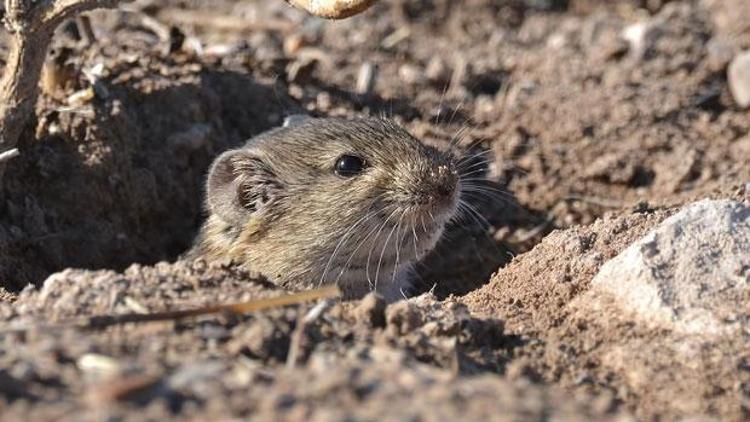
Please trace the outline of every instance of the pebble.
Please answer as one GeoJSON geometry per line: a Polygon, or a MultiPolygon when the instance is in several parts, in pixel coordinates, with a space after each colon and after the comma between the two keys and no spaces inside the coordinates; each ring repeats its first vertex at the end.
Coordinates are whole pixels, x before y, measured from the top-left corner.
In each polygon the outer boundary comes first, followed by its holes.
{"type": "Polygon", "coordinates": [[[438,57],[432,57],[426,66],[425,71],[425,75],[431,82],[438,83],[444,83],[449,81],[451,75],[451,71],[442,59],[438,57]]]}
{"type": "Polygon", "coordinates": [[[728,76],[729,88],[736,103],[742,108],[746,108],[750,107],[750,50],[736,55],[728,67],[728,76]]]}
{"type": "Polygon", "coordinates": [[[404,83],[412,85],[419,84],[423,83],[425,80],[425,76],[423,71],[419,68],[413,65],[409,64],[403,64],[399,69],[399,77],[404,83]]]}
{"type": "Polygon", "coordinates": [[[630,52],[633,57],[640,58],[653,44],[662,32],[662,28],[657,22],[651,21],[641,21],[628,26],[622,31],[621,36],[628,43],[630,52]]]}
{"type": "Polygon", "coordinates": [[[361,95],[368,94],[373,90],[377,71],[376,67],[373,63],[369,62],[365,62],[360,67],[358,75],[355,89],[356,93],[361,95]]]}

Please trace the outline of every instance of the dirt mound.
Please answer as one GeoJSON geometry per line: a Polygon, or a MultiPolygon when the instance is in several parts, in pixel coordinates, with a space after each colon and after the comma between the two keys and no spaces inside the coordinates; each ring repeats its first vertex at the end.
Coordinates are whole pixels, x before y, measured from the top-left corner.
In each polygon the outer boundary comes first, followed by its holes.
{"type": "MultiPolygon", "coordinates": [[[[750,340],[745,333],[719,338],[709,334],[697,337],[657,326],[654,318],[646,319],[655,324],[638,324],[625,312],[589,287],[602,266],[673,214],[674,210],[651,210],[606,217],[589,226],[553,232],[532,250],[522,255],[496,274],[490,283],[460,299],[474,314],[504,319],[507,334],[517,334],[522,345],[515,350],[515,358],[506,368],[508,375],[517,374],[587,392],[609,393],[640,418],[649,419],[682,415],[718,414],[733,421],[747,417],[748,408],[737,405],[747,399],[747,393],[742,387],[750,382],[748,372],[736,369],[744,365],[750,340]]],[[[737,316],[725,321],[745,321],[741,297],[737,297],[725,311],[737,316]]],[[[661,290],[664,300],[684,311],[688,306],[679,306],[675,297],[661,290]]],[[[739,200],[750,201],[750,191],[741,191],[734,197],[739,200]]],[[[657,270],[667,274],[671,267],[666,266],[657,270]]],[[[710,287],[706,285],[702,288],[707,296],[710,287]]]]}
{"type": "Polygon", "coordinates": [[[330,417],[419,414],[429,411],[446,418],[466,407],[477,418],[499,412],[538,418],[546,414],[603,416],[610,413],[609,406],[570,399],[563,393],[522,382],[509,382],[492,375],[459,381],[448,390],[442,386],[454,383],[458,374],[478,374],[494,369],[496,363],[508,359],[516,340],[503,334],[503,321],[473,318],[457,301],[438,302],[430,295],[388,306],[373,296],[356,303],[332,303],[273,310],[248,316],[203,317],[195,321],[153,323],[144,325],[122,325],[106,331],[75,329],[84,316],[196,307],[203,304],[277,295],[261,282],[248,282],[249,275],[220,267],[207,267],[199,262],[130,267],[124,273],[69,270],[51,276],[40,290],[26,289],[14,303],[0,306],[0,313],[13,324],[4,326],[3,393],[11,402],[8,415],[29,413],[41,419],[80,407],[84,414],[94,415],[108,408],[113,416],[142,405],[149,414],[196,415],[196,410],[208,417],[253,414],[296,418],[304,416],[330,417]],[[80,393],[85,400],[76,404],[71,398],[80,393]],[[35,402],[33,410],[27,407],[28,400],[35,402]],[[498,402],[497,391],[505,392],[498,402]]]}

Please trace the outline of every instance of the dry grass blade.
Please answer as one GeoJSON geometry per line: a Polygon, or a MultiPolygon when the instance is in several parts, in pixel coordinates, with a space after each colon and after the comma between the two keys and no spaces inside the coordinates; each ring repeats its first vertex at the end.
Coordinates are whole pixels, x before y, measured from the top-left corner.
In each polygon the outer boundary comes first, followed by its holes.
{"type": "Polygon", "coordinates": [[[7,161],[20,155],[19,151],[17,148],[13,148],[13,149],[0,153],[0,163],[7,161]]]}
{"type": "Polygon", "coordinates": [[[178,319],[227,312],[241,314],[290,305],[298,304],[314,300],[332,298],[339,295],[339,288],[334,285],[317,289],[271,298],[258,299],[240,303],[230,304],[221,304],[193,309],[158,312],[145,314],[139,313],[97,316],[92,317],[84,324],[86,328],[102,328],[114,325],[127,323],[150,322],[178,319]]]}
{"type": "Polygon", "coordinates": [[[25,332],[31,329],[56,330],[73,328],[86,329],[99,329],[121,324],[166,321],[228,312],[238,314],[242,314],[291,305],[295,305],[314,300],[339,297],[340,292],[337,286],[333,285],[315,289],[271,298],[257,299],[239,303],[227,304],[220,304],[192,309],[167,311],[151,313],[131,313],[115,315],[104,315],[88,317],[55,324],[26,324],[14,327],[1,327],[0,335],[25,332]]]}

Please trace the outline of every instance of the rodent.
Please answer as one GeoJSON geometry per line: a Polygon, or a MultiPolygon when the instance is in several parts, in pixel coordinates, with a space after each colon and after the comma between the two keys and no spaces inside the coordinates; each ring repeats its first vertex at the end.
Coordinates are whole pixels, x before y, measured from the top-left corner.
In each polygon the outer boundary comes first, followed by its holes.
{"type": "Polygon", "coordinates": [[[194,252],[208,260],[229,260],[259,273],[276,284],[293,289],[310,288],[337,282],[345,298],[358,298],[375,289],[389,301],[399,300],[414,278],[414,264],[435,247],[449,221],[458,212],[461,187],[458,162],[454,154],[426,145],[390,120],[378,118],[310,118],[291,118],[289,124],[251,138],[243,147],[225,152],[215,159],[209,170],[206,185],[207,218],[195,242],[194,252]]]}

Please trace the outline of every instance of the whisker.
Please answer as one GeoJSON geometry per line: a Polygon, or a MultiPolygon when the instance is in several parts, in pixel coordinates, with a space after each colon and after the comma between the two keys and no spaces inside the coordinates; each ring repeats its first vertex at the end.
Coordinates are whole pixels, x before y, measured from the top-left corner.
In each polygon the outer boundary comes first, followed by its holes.
{"type": "Polygon", "coordinates": [[[462,125],[462,127],[452,136],[449,144],[451,148],[456,148],[461,142],[467,134],[470,127],[467,125],[462,125]]]}
{"type": "Polygon", "coordinates": [[[487,167],[493,162],[485,157],[475,157],[466,161],[462,161],[457,164],[456,169],[461,173],[474,168],[482,166],[487,167]],[[479,161],[473,161],[477,159],[479,161]]]}
{"type": "Polygon", "coordinates": [[[461,191],[467,191],[471,190],[479,192],[494,192],[509,196],[513,196],[510,192],[501,187],[494,185],[490,183],[481,184],[469,182],[461,181],[461,191]]]}
{"type": "Polygon", "coordinates": [[[507,205],[515,209],[522,209],[515,199],[515,198],[509,195],[505,196],[497,192],[484,192],[464,191],[461,197],[472,198],[485,203],[496,201],[503,204],[507,205]]]}
{"type": "Polygon", "coordinates": [[[522,175],[529,175],[531,170],[526,169],[515,163],[509,160],[505,160],[499,163],[503,171],[512,172],[516,172],[522,175]]]}
{"type": "Polygon", "coordinates": [[[382,263],[387,246],[389,241],[398,225],[394,225],[394,226],[389,233],[385,241],[382,249],[380,255],[378,262],[378,265],[376,269],[375,278],[374,289],[376,292],[379,280],[379,274],[382,263]]]}
{"type": "Polygon", "coordinates": [[[473,216],[469,211],[464,202],[466,201],[460,200],[458,204],[458,208],[456,213],[453,217],[452,221],[455,223],[460,223],[460,227],[466,227],[471,224],[477,222],[472,218],[473,216]]]}
{"type": "Polygon", "coordinates": [[[396,257],[393,269],[391,283],[395,283],[396,272],[397,270],[400,258],[400,246],[403,240],[399,235],[402,222],[405,215],[407,211],[403,211],[398,223],[396,234],[396,241],[397,239],[396,248],[396,257]]]}
{"type": "Polygon", "coordinates": [[[463,192],[493,193],[510,198],[514,198],[512,194],[506,190],[499,187],[494,186],[487,184],[482,185],[473,183],[467,183],[462,181],[460,188],[462,193],[463,192]]]}
{"type": "Polygon", "coordinates": [[[414,222],[411,226],[412,233],[414,238],[414,244],[415,260],[419,260],[418,248],[417,250],[419,241],[416,232],[416,222],[414,222]]]}
{"type": "Polygon", "coordinates": [[[459,111],[463,108],[466,103],[466,98],[464,97],[461,101],[458,106],[454,108],[453,112],[449,121],[448,120],[448,124],[451,124],[459,111]]]}
{"type": "Polygon", "coordinates": [[[356,254],[359,250],[372,235],[378,230],[379,224],[376,224],[358,243],[356,247],[350,254],[350,255],[336,279],[335,283],[338,283],[340,279],[349,267],[352,260],[356,254]]]}
{"type": "Polygon", "coordinates": [[[453,120],[457,114],[463,107],[466,103],[467,102],[467,98],[465,97],[461,99],[461,101],[457,107],[455,107],[450,119],[447,124],[452,124],[453,120]]]}
{"type": "Polygon", "coordinates": [[[480,174],[485,174],[488,172],[488,168],[480,168],[467,172],[460,172],[459,175],[462,179],[463,178],[467,176],[474,176],[480,174]]]}
{"type": "Polygon", "coordinates": [[[439,102],[437,115],[436,115],[434,124],[439,126],[440,122],[440,117],[442,110],[443,102],[444,100],[450,84],[445,84],[439,102]]]}
{"type": "Polygon", "coordinates": [[[326,265],[323,273],[318,283],[319,286],[322,285],[330,267],[334,259],[344,242],[357,226],[377,213],[377,211],[373,211],[358,220],[344,233],[334,249],[326,265]]]}
{"type": "Polygon", "coordinates": [[[464,162],[484,155],[490,154],[494,152],[492,149],[481,149],[480,151],[467,156],[467,155],[460,157],[460,161],[464,162]]]}
{"type": "Polygon", "coordinates": [[[459,173],[481,166],[489,167],[493,162],[493,158],[483,155],[476,155],[471,157],[458,159],[459,161],[456,166],[456,168],[459,172],[459,173]]]}
{"type": "Polygon", "coordinates": [[[374,285],[371,279],[369,271],[370,260],[373,252],[377,244],[380,234],[390,220],[397,211],[398,210],[393,210],[389,216],[384,221],[380,226],[379,230],[377,232],[373,245],[369,251],[366,266],[366,277],[372,289],[377,282],[377,275],[374,285]]]}
{"type": "Polygon", "coordinates": [[[491,228],[492,226],[487,219],[483,216],[481,214],[478,210],[466,201],[459,201],[470,213],[476,220],[485,230],[491,228]]]}
{"type": "Polygon", "coordinates": [[[428,213],[431,218],[433,222],[434,223],[436,224],[437,222],[434,216],[430,210],[428,210],[428,213]]]}

